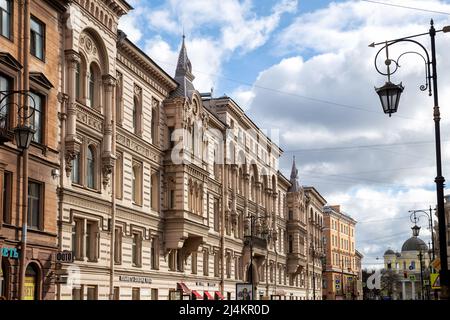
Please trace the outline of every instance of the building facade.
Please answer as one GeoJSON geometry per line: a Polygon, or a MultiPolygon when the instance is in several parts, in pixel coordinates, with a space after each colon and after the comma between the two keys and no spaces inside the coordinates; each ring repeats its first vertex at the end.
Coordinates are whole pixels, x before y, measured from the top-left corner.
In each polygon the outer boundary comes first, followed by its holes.
{"type": "Polygon", "coordinates": [[[356,299],[360,294],[357,290],[357,279],[359,272],[357,263],[358,257],[356,256],[355,241],[355,229],[356,221],[352,218],[340,211],[340,206],[324,206],[324,235],[326,242],[326,253],[325,264],[323,274],[323,298],[329,300],[350,300],[356,299]]]}
{"type": "Polygon", "coordinates": [[[57,250],[57,209],[58,205],[57,190],[60,165],[59,124],[59,110],[58,94],[60,90],[60,71],[62,66],[60,51],[62,39],[62,16],[65,7],[55,1],[21,1],[5,0],[0,3],[2,22],[0,28],[0,126],[0,246],[1,250],[0,263],[0,295],[8,299],[55,299],[54,274],[55,270],[54,255],[57,250]],[[30,147],[19,149],[13,133],[24,126],[30,127],[34,130],[30,147]]]}
{"type": "Polygon", "coordinates": [[[431,293],[428,286],[424,284],[429,278],[430,253],[427,246],[423,240],[418,237],[418,234],[414,235],[405,241],[401,248],[401,252],[395,252],[389,248],[383,255],[384,261],[384,275],[386,284],[383,292],[388,296],[395,300],[414,300],[429,299],[431,293]]]}
{"type": "Polygon", "coordinates": [[[0,3],[2,12],[0,63],[1,106],[0,113],[0,188],[0,244],[1,248],[0,295],[6,298],[80,300],[113,299],[236,299],[236,284],[253,282],[253,299],[271,299],[298,300],[322,298],[322,259],[326,248],[323,241],[325,200],[316,189],[299,185],[295,159],[289,180],[278,169],[278,160],[283,152],[270,136],[257,126],[229,96],[216,97],[197,91],[193,84],[194,77],[183,37],[174,78],[167,74],[118,29],[118,20],[133,8],[124,0],[22,1],[6,0],[0,3]],[[30,147],[21,151],[14,142],[14,128],[28,123],[35,131],[30,147]],[[12,91],[26,92],[33,109],[26,121],[15,116],[26,105],[20,101],[22,93],[12,91]]]}
{"type": "Polygon", "coordinates": [[[117,27],[118,20],[132,8],[123,0],[107,1],[74,0],[67,4],[63,25],[61,84],[61,174],[58,191],[59,249],[73,254],[73,261],[58,261],[55,271],[57,275],[56,298],[62,299],[236,299],[236,284],[253,281],[253,299],[321,299],[321,260],[318,254],[321,247],[324,198],[313,188],[300,187],[294,163],[290,181],[278,171],[278,160],[283,151],[244,112],[229,96],[216,97],[198,92],[193,85],[194,77],[183,37],[174,78],[168,75],[125,36],[117,27]]]}

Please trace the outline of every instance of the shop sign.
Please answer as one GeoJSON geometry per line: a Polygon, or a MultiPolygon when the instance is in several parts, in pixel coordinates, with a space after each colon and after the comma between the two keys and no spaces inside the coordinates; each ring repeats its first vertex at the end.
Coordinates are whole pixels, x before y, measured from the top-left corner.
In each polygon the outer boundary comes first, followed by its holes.
{"type": "Polygon", "coordinates": [[[56,253],[56,262],[61,263],[69,263],[73,262],[73,252],[71,251],[64,250],[64,251],[56,253]]]}
{"type": "Polygon", "coordinates": [[[137,283],[150,284],[152,283],[152,279],[150,277],[136,276],[121,275],[119,278],[120,281],[137,283]]]}
{"type": "Polygon", "coordinates": [[[3,247],[5,248],[1,248],[1,255],[2,257],[18,259],[19,257],[19,253],[17,249],[18,248],[7,248],[3,247]]]}

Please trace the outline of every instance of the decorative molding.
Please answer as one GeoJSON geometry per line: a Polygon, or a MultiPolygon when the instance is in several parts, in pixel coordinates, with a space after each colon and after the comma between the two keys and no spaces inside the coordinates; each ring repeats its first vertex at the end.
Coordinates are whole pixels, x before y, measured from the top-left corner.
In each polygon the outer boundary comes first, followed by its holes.
{"type": "Polygon", "coordinates": [[[76,155],[80,153],[81,145],[82,141],[77,138],[65,141],[65,166],[66,176],[69,178],[72,170],[72,162],[74,159],[76,155]]]}
{"type": "Polygon", "coordinates": [[[104,188],[105,188],[109,185],[112,172],[114,168],[116,158],[113,154],[108,153],[102,156],[102,175],[103,179],[102,180],[104,188]]]}
{"type": "Polygon", "coordinates": [[[157,152],[152,150],[148,147],[146,147],[144,143],[132,139],[121,133],[117,133],[116,136],[116,142],[126,148],[137,153],[145,158],[155,162],[159,164],[159,160],[160,156],[157,152]]]}
{"type": "Polygon", "coordinates": [[[78,121],[97,131],[101,133],[103,132],[103,116],[80,105],[81,104],[76,104],[75,109],[76,107],[76,111],[77,121],[78,121]]]}

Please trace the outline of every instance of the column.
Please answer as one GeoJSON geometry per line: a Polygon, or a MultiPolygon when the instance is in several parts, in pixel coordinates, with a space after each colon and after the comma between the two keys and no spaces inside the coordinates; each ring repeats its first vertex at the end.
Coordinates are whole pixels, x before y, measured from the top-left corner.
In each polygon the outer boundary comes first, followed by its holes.
{"type": "Polygon", "coordinates": [[[411,281],[412,289],[412,300],[416,300],[415,295],[415,281],[411,281]]]}
{"type": "Polygon", "coordinates": [[[104,184],[105,188],[109,183],[110,178],[114,165],[115,157],[112,152],[112,141],[113,123],[112,119],[113,111],[113,91],[115,87],[116,81],[111,75],[103,75],[103,84],[105,92],[104,107],[104,128],[102,160],[103,186],[104,184]]]}
{"type": "Polygon", "coordinates": [[[72,161],[76,154],[80,152],[81,141],[77,139],[76,130],[77,113],[76,108],[76,69],[80,62],[80,57],[78,53],[73,50],[66,50],[65,52],[68,69],[68,82],[66,90],[68,95],[66,128],[65,145],[66,174],[69,178],[72,168],[72,161]]]}

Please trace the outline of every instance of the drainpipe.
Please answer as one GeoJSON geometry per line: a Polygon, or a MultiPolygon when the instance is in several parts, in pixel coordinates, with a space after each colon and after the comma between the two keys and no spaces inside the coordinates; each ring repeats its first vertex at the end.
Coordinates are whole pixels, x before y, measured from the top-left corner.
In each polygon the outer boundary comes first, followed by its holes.
{"type": "MultiPolygon", "coordinates": [[[[116,180],[115,170],[117,163],[115,162],[111,173],[111,177],[110,181],[111,185],[111,216],[110,235],[111,239],[110,250],[111,254],[110,255],[110,300],[114,300],[114,288],[115,266],[115,230],[116,208],[116,198],[115,194],[116,190],[115,185],[115,178],[116,180]]],[[[116,116],[116,106],[115,104],[117,100],[114,94],[110,95],[112,101],[110,101],[111,108],[112,114],[111,125],[112,129],[111,146],[111,151],[114,156],[116,156],[116,116]]]]}
{"type": "MultiPolygon", "coordinates": [[[[20,263],[19,286],[19,296],[22,301],[24,298],[24,287],[26,263],[27,241],[28,200],[28,149],[24,149],[22,156],[23,161],[22,184],[22,231],[20,263]]],[[[28,64],[29,52],[30,29],[29,25],[30,15],[29,0],[24,0],[23,31],[23,76],[22,83],[23,85],[22,90],[29,90],[29,62],[28,64]]],[[[24,96],[21,105],[28,105],[27,96],[24,96]]],[[[23,125],[27,125],[27,120],[25,117],[23,125]]],[[[26,117],[28,115],[22,115],[26,117]]]]}
{"type": "Polygon", "coordinates": [[[223,143],[223,158],[222,156],[223,161],[222,170],[222,199],[221,222],[221,229],[220,246],[221,268],[221,273],[220,290],[223,296],[224,292],[224,259],[225,245],[224,241],[225,233],[225,207],[228,206],[227,199],[227,192],[226,188],[228,188],[228,176],[226,173],[226,154],[227,150],[226,145],[226,134],[225,139],[223,143]]]}

